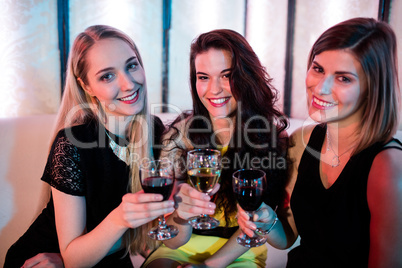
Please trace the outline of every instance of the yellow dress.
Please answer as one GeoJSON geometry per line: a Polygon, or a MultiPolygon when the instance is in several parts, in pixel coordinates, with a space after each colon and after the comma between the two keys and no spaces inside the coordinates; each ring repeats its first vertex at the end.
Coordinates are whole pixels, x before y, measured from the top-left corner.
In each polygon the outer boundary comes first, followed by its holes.
{"type": "MultiPolygon", "coordinates": [[[[209,236],[193,234],[186,244],[175,250],[169,248],[164,245],[162,245],[151,254],[146,260],[143,265],[144,268],[153,260],[161,258],[165,258],[174,260],[182,264],[186,263],[201,264],[209,257],[221,248],[228,240],[228,239],[215,236],[209,236]]],[[[252,248],[243,254],[227,267],[235,268],[236,267],[266,267],[267,249],[266,245],[263,246],[252,248]]],[[[213,217],[220,221],[220,226],[224,227],[226,223],[223,212],[221,212],[217,209],[213,217]]],[[[221,152],[223,156],[227,150],[227,145],[226,147],[218,148],[221,152]]],[[[238,226],[236,221],[235,224],[229,225],[229,227],[233,227],[238,226]]]]}

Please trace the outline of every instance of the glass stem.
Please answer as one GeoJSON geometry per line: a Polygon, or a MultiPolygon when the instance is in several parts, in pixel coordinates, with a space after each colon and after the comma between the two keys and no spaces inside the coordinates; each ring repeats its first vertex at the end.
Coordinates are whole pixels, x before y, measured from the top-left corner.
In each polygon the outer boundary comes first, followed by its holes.
{"type": "Polygon", "coordinates": [[[253,222],[254,211],[245,211],[248,215],[250,217],[250,221],[253,222]]]}
{"type": "MultiPolygon", "coordinates": [[[[250,221],[253,222],[254,211],[246,211],[246,212],[250,218],[250,221]]],[[[248,234],[243,233],[248,237],[250,238],[252,238],[247,235],[248,234]]],[[[254,235],[253,236],[254,238],[254,235]]]]}
{"type": "Polygon", "coordinates": [[[166,228],[166,221],[164,215],[162,215],[158,218],[159,222],[159,227],[162,228],[166,228]]]}

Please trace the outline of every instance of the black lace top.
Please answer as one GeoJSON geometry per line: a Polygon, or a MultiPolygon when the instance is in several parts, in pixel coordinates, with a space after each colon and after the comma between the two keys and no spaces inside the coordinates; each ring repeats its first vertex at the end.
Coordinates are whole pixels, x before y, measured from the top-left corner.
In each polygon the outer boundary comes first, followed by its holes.
{"type": "Polygon", "coordinates": [[[297,229],[301,238],[300,245],[289,252],[287,267],[353,267],[353,268],[368,266],[370,213],[367,201],[367,182],[372,163],[376,155],[381,151],[388,148],[395,148],[402,149],[400,142],[396,140],[399,145],[391,146],[377,143],[352,156],[333,185],[327,189],[323,186],[319,171],[320,159],[309,152],[320,152],[326,135],[326,125],[319,125],[314,128],[307,146],[310,150],[305,150],[300,161],[297,179],[291,198],[291,206],[297,229]]]}
{"type": "MultiPolygon", "coordinates": [[[[86,227],[88,232],[92,230],[115,208],[120,204],[123,195],[129,192],[128,186],[129,178],[129,167],[115,155],[109,145],[109,141],[104,128],[94,120],[85,124],[62,130],[57,135],[51,149],[42,179],[53,187],[67,194],[79,196],[85,196],[86,203],[87,223],[86,227]]],[[[57,236],[54,219],[54,208],[52,198],[46,207],[24,235],[9,249],[4,267],[21,267],[25,260],[42,252],[60,252],[58,247],[57,236]]],[[[100,262],[96,267],[130,267],[131,263],[128,257],[121,259],[125,251],[110,255],[100,262]]],[[[155,144],[161,144],[161,138],[164,127],[159,118],[154,117],[154,132],[155,144]]],[[[159,157],[160,147],[154,150],[155,158],[159,157]]],[[[124,146],[123,141],[112,135],[116,142],[124,146]]]]}
{"type": "Polygon", "coordinates": [[[85,196],[85,187],[83,175],[80,167],[81,159],[78,148],[71,143],[64,134],[59,134],[56,140],[47,165],[42,179],[49,183],[53,187],[63,192],[73,195],[85,196]]]}
{"type": "Polygon", "coordinates": [[[88,124],[81,125],[60,131],[57,135],[51,149],[42,179],[56,189],[70,195],[85,196],[87,215],[87,230],[88,232],[95,228],[110,212],[120,204],[122,196],[129,192],[128,186],[129,178],[129,167],[115,155],[108,145],[108,139],[104,127],[94,121],[88,124]]]}

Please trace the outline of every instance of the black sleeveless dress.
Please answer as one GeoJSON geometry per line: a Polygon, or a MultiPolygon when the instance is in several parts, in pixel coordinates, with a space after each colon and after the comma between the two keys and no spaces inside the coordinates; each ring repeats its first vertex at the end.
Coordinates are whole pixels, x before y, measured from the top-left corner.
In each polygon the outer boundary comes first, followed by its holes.
{"type": "Polygon", "coordinates": [[[370,213],[367,201],[367,182],[372,163],[376,155],[381,151],[388,148],[397,148],[402,150],[402,144],[397,140],[398,146],[387,146],[377,143],[351,157],[336,181],[332,186],[327,189],[323,186],[320,176],[319,169],[320,161],[319,157],[326,133],[326,125],[317,125],[312,133],[306,149],[302,156],[298,170],[298,177],[291,198],[291,206],[297,229],[301,238],[300,245],[289,252],[287,268],[300,267],[368,267],[370,213]]]}
{"type": "MultiPolygon", "coordinates": [[[[109,139],[102,125],[94,120],[85,124],[62,130],[57,135],[51,149],[42,179],[53,187],[68,194],[85,197],[86,202],[87,232],[91,231],[115,208],[120,204],[124,194],[128,193],[129,171],[128,165],[117,157],[109,146],[109,139]]],[[[46,252],[51,253],[60,253],[59,249],[56,228],[53,202],[52,197],[46,207],[22,237],[10,247],[7,253],[4,267],[21,267],[26,260],[40,253],[46,252]]],[[[104,257],[95,267],[132,267],[131,260],[124,249],[104,257]]],[[[154,117],[154,144],[160,145],[164,127],[159,118],[154,117]]],[[[119,139],[112,134],[108,133],[118,144],[123,145],[126,141],[119,139]]],[[[159,157],[160,147],[155,146],[154,153],[155,157],[159,157]]]]}

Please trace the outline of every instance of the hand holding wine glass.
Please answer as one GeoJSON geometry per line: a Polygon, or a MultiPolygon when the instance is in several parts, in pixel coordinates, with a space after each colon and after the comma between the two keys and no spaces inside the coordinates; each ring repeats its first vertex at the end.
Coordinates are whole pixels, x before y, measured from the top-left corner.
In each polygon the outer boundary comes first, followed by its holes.
{"type": "MultiPolygon", "coordinates": [[[[219,179],[221,172],[221,155],[218,150],[206,149],[195,149],[187,153],[187,171],[189,179],[194,188],[201,192],[206,194],[210,194],[215,185],[219,179]]],[[[203,214],[196,217],[189,218],[189,223],[196,229],[213,229],[219,225],[219,221],[207,215],[203,214]]]]}
{"type": "Polygon", "coordinates": [[[268,205],[263,202],[258,210],[254,212],[253,219],[251,219],[248,213],[242,209],[240,205],[236,205],[238,209],[237,216],[239,226],[246,235],[253,236],[255,230],[261,235],[266,235],[272,230],[276,223],[279,220],[275,211],[268,205]]]}
{"type": "MultiPolygon", "coordinates": [[[[251,220],[253,219],[253,215],[256,210],[261,206],[263,200],[263,196],[266,186],[266,179],[265,172],[259,170],[247,169],[243,169],[237,171],[233,173],[233,187],[234,193],[239,204],[244,211],[249,215],[251,220]]],[[[237,242],[241,245],[247,247],[255,247],[263,245],[267,241],[267,237],[265,236],[258,235],[258,228],[252,238],[243,232],[237,238],[237,242]]]]}
{"type": "MultiPolygon", "coordinates": [[[[211,201],[211,197],[195,189],[191,184],[187,183],[183,183],[178,186],[178,190],[174,197],[176,206],[176,212],[179,217],[180,218],[187,221],[191,218],[203,214],[213,215],[215,212],[216,204],[211,201]]],[[[214,194],[218,191],[220,187],[219,183],[216,183],[210,195],[214,194]]]]}
{"type": "MultiPolygon", "coordinates": [[[[143,189],[145,193],[155,193],[163,195],[163,201],[167,200],[171,194],[173,188],[174,182],[174,167],[172,162],[166,159],[162,159],[164,160],[146,161],[140,166],[140,172],[141,184],[143,189]]],[[[178,228],[172,225],[167,225],[165,219],[164,215],[159,216],[159,225],[151,229],[148,234],[152,239],[161,240],[165,240],[173,238],[178,235],[178,228]]]]}

